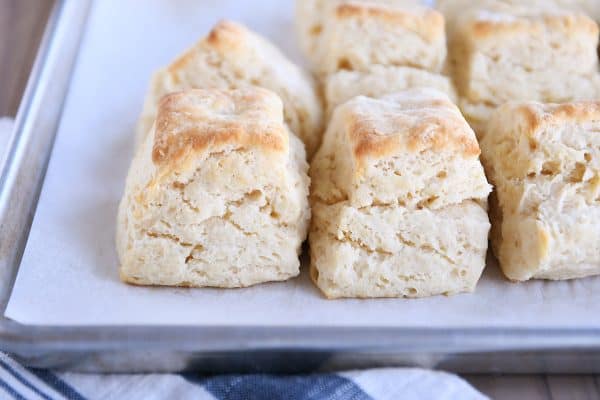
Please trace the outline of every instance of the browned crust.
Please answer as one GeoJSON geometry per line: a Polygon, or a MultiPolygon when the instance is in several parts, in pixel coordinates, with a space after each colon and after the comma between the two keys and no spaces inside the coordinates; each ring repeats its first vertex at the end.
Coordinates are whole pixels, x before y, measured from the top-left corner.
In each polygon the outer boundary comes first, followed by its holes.
{"type": "Polygon", "coordinates": [[[536,17],[518,17],[510,16],[510,19],[505,20],[499,19],[495,20],[476,17],[467,25],[468,34],[480,39],[502,35],[512,35],[519,34],[540,35],[545,34],[547,29],[561,31],[567,34],[582,33],[588,34],[591,36],[599,36],[599,29],[597,23],[587,16],[583,14],[572,13],[564,14],[547,14],[536,17]]]}
{"type": "MultiPolygon", "coordinates": [[[[240,147],[257,147],[269,151],[284,151],[287,147],[287,132],[281,117],[281,111],[273,108],[273,99],[276,95],[266,90],[257,88],[250,88],[242,90],[194,89],[167,95],[159,103],[152,154],[152,160],[156,166],[176,161],[190,152],[199,152],[218,149],[229,144],[234,144],[240,147]],[[210,107],[198,101],[207,99],[214,103],[210,107]],[[219,118],[219,113],[228,113],[228,118],[219,118]],[[239,111],[242,107],[247,107],[249,112],[239,111]]],[[[275,102],[280,108],[282,103],[275,102]]]]}
{"type": "Polygon", "coordinates": [[[369,158],[382,158],[394,153],[400,149],[405,149],[411,152],[420,152],[424,150],[441,151],[456,151],[465,158],[476,157],[480,156],[480,148],[474,134],[456,107],[449,101],[434,99],[425,104],[429,111],[421,111],[416,108],[409,111],[392,113],[384,116],[386,120],[383,126],[373,122],[373,116],[358,108],[349,111],[346,129],[353,144],[354,157],[359,161],[369,158]],[[429,110],[433,109],[438,108],[446,112],[439,114],[429,110]],[[453,114],[448,113],[449,109],[453,114]]]}
{"type": "Polygon", "coordinates": [[[222,20],[216,24],[206,37],[205,41],[208,45],[219,48],[226,48],[230,46],[237,46],[248,36],[249,32],[244,26],[228,20],[222,20]]]}
{"type": "Polygon", "coordinates": [[[595,121],[600,121],[600,101],[582,101],[578,102],[559,104],[545,104],[534,102],[515,104],[511,107],[511,113],[516,112],[526,121],[525,132],[528,136],[532,136],[543,126],[552,124],[571,123],[581,123],[595,121]]]}
{"type": "Polygon", "coordinates": [[[392,7],[384,5],[368,3],[353,3],[351,2],[338,5],[335,11],[336,17],[341,19],[348,18],[360,18],[369,19],[374,18],[382,20],[386,22],[403,26],[410,30],[418,32],[429,40],[432,41],[445,35],[445,21],[443,15],[435,10],[423,7],[404,8],[392,7]]]}
{"type": "Polygon", "coordinates": [[[243,46],[248,39],[250,32],[244,26],[228,20],[222,20],[213,27],[209,34],[194,46],[183,53],[174,61],[169,65],[168,70],[171,73],[185,69],[188,64],[193,61],[197,55],[199,47],[211,48],[217,51],[224,52],[231,52],[238,48],[243,46]]]}
{"type": "Polygon", "coordinates": [[[192,48],[187,50],[173,61],[167,68],[168,72],[172,74],[178,71],[185,69],[188,64],[192,62],[196,56],[196,48],[192,48]]]}

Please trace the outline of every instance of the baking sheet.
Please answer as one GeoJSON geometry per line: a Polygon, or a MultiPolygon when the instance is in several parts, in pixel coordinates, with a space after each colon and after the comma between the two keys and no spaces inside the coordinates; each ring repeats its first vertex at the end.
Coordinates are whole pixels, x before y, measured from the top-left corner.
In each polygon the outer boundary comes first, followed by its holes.
{"type": "Polygon", "coordinates": [[[504,280],[491,261],[475,293],[450,297],[439,296],[425,299],[325,300],[309,281],[306,271],[297,279],[236,290],[133,287],[120,283],[114,241],[114,221],[133,147],[133,130],[151,72],[166,63],[206,33],[215,22],[224,17],[239,21],[272,39],[294,60],[302,62],[293,30],[293,5],[291,0],[265,0],[258,2],[205,0],[135,1],[102,0],[94,3],[38,206],[25,252],[5,315],[21,323],[45,325],[206,325],[452,327],[575,327],[600,328],[600,277],[566,282],[531,282],[515,285],[504,280]]]}

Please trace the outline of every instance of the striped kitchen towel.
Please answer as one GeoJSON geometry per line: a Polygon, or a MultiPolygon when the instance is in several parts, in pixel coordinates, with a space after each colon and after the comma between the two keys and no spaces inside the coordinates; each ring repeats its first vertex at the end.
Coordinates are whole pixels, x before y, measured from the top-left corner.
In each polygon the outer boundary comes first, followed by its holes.
{"type": "Polygon", "coordinates": [[[310,399],[351,399],[355,400],[370,399],[456,399],[465,400],[486,398],[459,377],[451,374],[418,369],[393,368],[303,375],[269,375],[263,374],[206,376],[193,374],[139,374],[135,375],[117,374],[87,374],[67,372],[54,372],[23,367],[6,355],[0,353],[0,399],[123,399],[283,399],[287,400],[310,399]]]}

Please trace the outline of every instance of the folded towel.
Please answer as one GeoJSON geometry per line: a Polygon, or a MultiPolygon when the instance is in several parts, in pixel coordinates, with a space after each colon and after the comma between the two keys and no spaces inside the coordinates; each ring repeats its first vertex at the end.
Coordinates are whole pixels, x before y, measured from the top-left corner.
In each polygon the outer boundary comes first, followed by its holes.
{"type": "Polygon", "coordinates": [[[352,399],[356,400],[369,399],[455,399],[466,400],[487,398],[458,377],[447,373],[419,369],[389,368],[331,373],[319,373],[304,375],[273,375],[261,374],[205,376],[193,374],[88,374],[65,372],[54,372],[23,367],[6,355],[0,353],[0,398],[31,399],[225,399],[283,399],[288,400],[311,399],[352,399]]]}

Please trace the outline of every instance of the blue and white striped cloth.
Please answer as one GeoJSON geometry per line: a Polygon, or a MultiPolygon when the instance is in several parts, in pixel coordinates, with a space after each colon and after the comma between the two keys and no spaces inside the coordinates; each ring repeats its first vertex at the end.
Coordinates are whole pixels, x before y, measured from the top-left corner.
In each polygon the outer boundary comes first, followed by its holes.
{"type": "Polygon", "coordinates": [[[416,369],[379,369],[320,374],[279,376],[262,374],[205,376],[193,374],[96,375],[66,372],[54,372],[23,367],[6,355],[0,353],[0,399],[75,399],[212,399],[283,399],[288,400],[311,399],[350,399],[354,400],[373,399],[455,399],[466,400],[487,398],[460,378],[452,374],[416,369]]]}

